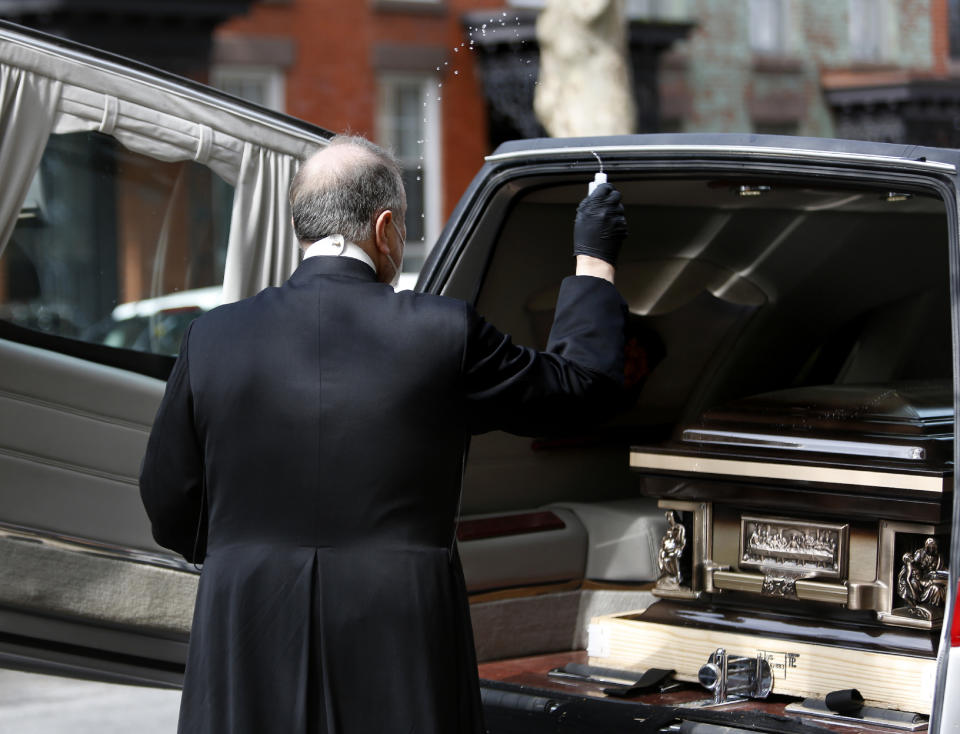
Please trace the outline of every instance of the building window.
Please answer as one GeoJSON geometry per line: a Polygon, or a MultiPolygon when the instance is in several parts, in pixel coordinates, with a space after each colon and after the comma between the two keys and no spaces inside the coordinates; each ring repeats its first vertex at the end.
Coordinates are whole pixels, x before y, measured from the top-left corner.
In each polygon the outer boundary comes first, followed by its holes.
{"type": "Polygon", "coordinates": [[[781,55],[787,53],[788,41],[788,13],[787,0],[750,0],[749,9],[749,32],[751,49],[756,53],[771,55],[781,55]]]}
{"type": "Polygon", "coordinates": [[[869,62],[877,62],[891,56],[892,34],[896,29],[890,21],[890,9],[887,0],[849,0],[849,34],[850,56],[852,61],[869,62]]]}
{"type": "Polygon", "coordinates": [[[440,97],[436,79],[433,75],[389,73],[380,76],[377,127],[377,140],[396,154],[402,165],[408,205],[406,220],[407,237],[403,269],[405,273],[418,273],[428,253],[439,234],[441,222],[441,165],[440,97]]]}
{"type": "Polygon", "coordinates": [[[285,112],[285,92],[284,75],[282,69],[273,66],[238,64],[216,64],[211,71],[211,85],[235,96],[276,111],[285,112]]]}
{"type": "Polygon", "coordinates": [[[652,19],[669,21],[685,18],[689,15],[687,0],[626,0],[624,6],[625,14],[628,19],[652,19]]]}

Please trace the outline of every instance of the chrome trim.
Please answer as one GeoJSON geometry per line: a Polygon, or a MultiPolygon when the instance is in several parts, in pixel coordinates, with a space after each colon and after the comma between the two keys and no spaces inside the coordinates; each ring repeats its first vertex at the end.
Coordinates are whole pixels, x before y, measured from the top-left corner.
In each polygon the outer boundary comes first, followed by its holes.
{"type": "Polygon", "coordinates": [[[595,153],[618,154],[630,153],[637,154],[712,154],[730,156],[734,155],[756,157],[766,156],[802,160],[821,160],[890,166],[954,174],[958,171],[955,165],[938,161],[923,161],[887,156],[821,150],[730,145],[600,145],[602,146],[535,149],[488,155],[485,159],[488,163],[520,159],[576,155],[591,156],[595,153]]]}
{"type": "MultiPolygon", "coordinates": [[[[795,582],[795,598],[799,600],[816,601],[841,605],[847,604],[849,599],[848,587],[840,583],[819,582],[798,578],[795,582]]],[[[768,577],[758,574],[741,573],[730,571],[715,571],[713,575],[714,586],[718,589],[757,594],[763,594],[765,583],[768,577]]],[[[792,597],[782,597],[788,600],[792,597]]],[[[771,598],[769,594],[765,597],[771,598]]]]}
{"type": "Polygon", "coordinates": [[[698,682],[714,694],[713,704],[718,705],[747,698],[756,699],[766,698],[772,690],[774,681],[769,662],[764,658],[762,653],[758,651],[755,658],[731,655],[722,647],[711,654],[707,662],[699,670],[697,676],[698,682]]]}
{"type": "Polygon", "coordinates": [[[862,731],[864,723],[904,731],[916,731],[927,730],[929,723],[927,717],[918,713],[868,706],[864,706],[854,715],[843,715],[828,709],[824,700],[808,698],[801,702],[788,704],[785,708],[786,713],[797,715],[806,715],[819,718],[843,726],[851,726],[853,731],[862,731]]]}
{"type": "Polygon", "coordinates": [[[34,544],[121,561],[148,565],[199,574],[199,568],[176,555],[131,548],[79,538],[50,531],[31,528],[0,522],[0,538],[9,539],[34,544]]]}
{"type": "Polygon", "coordinates": [[[801,579],[797,579],[796,585],[797,597],[801,600],[818,601],[839,604],[848,604],[850,595],[847,585],[801,579]]]}
{"type": "Polygon", "coordinates": [[[847,581],[848,592],[847,599],[847,608],[853,610],[869,610],[876,611],[882,609],[883,599],[885,598],[886,588],[882,583],[876,581],[870,582],[847,581]]]}
{"type": "Polygon", "coordinates": [[[756,433],[699,429],[687,429],[682,432],[682,440],[691,442],[724,445],[744,446],[785,450],[908,460],[913,461],[923,460],[927,454],[924,448],[915,446],[843,440],[823,439],[799,436],[778,436],[756,433]]]}
{"type": "Polygon", "coordinates": [[[764,581],[764,576],[759,574],[738,573],[738,572],[723,570],[718,570],[713,572],[713,584],[716,589],[735,591],[758,594],[762,592],[764,581]]]}
{"type": "Polygon", "coordinates": [[[640,451],[630,451],[630,468],[645,469],[740,477],[796,481],[909,490],[941,494],[947,480],[942,477],[903,474],[866,470],[858,470],[795,464],[778,464],[774,463],[659,454],[640,451]]]}

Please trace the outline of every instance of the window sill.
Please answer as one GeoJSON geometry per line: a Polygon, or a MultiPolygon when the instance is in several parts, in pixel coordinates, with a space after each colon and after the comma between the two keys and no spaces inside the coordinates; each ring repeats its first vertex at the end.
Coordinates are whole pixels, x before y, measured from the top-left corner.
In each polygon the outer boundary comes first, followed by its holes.
{"type": "Polygon", "coordinates": [[[794,56],[782,54],[754,52],[752,63],[752,70],[756,72],[767,73],[774,73],[797,74],[803,71],[803,60],[794,56]]]}
{"type": "Polygon", "coordinates": [[[442,16],[447,14],[448,10],[445,0],[438,0],[434,2],[418,2],[411,0],[371,0],[372,9],[379,12],[431,16],[442,16]]]}

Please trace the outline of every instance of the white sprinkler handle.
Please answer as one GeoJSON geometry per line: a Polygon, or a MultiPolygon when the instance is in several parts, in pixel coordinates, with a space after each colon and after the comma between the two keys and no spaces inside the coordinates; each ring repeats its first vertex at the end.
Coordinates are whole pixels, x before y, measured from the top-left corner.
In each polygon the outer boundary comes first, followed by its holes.
{"type": "Polygon", "coordinates": [[[597,172],[594,177],[593,181],[589,183],[588,190],[588,196],[593,194],[597,186],[603,183],[607,183],[607,174],[603,172],[597,172]]]}

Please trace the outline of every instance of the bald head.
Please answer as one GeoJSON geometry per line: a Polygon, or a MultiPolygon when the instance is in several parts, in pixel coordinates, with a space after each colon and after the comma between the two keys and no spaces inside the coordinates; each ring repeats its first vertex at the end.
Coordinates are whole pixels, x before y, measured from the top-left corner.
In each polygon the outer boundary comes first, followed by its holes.
{"type": "Polygon", "coordinates": [[[289,195],[295,234],[303,246],[330,235],[341,234],[348,240],[359,243],[372,237],[374,221],[381,212],[389,210],[402,219],[407,205],[399,166],[393,155],[362,137],[335,136],[327,146],[304,161],[291,184],[289,195]]]}

